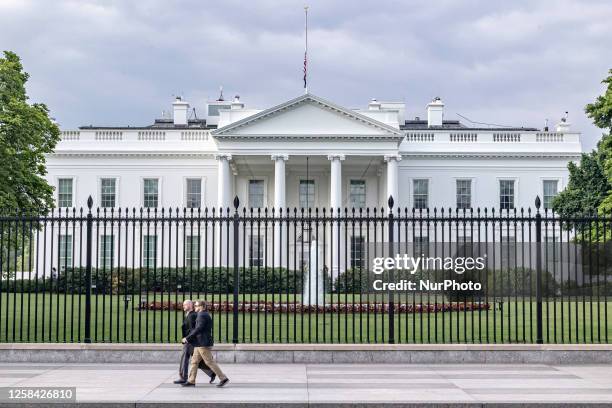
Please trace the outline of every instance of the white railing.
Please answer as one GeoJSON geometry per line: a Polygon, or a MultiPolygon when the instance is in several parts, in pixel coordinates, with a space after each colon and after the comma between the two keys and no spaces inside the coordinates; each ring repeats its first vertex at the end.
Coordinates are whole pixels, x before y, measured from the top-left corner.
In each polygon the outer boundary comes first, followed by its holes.
{"type": "Polygon", "coordinates": [[[478,141],[478,137],[477,133],[467,132],[455,132],[450,134],[450,142],[470,143],[478,141]]]}
{"type": "Polygon", "coordinates": [[[517,132],[496,132],[494,133],[493,134],[493,141],[496,142],[521,142],[521,134],[517,132]]]}
{"type": "Polygon", "coordinates": [[[80,139],[80,132],[77,130],[69,130],[65,131],[61,131],[61,140],[66,141],[76,141],[80,139]]]}
{"type": "Polygon", "coordinates": [[[109,141],[122,140],[123,138],[123,133],[122,131],[112,130],[107,130],[103,131],[95,131],[95,140],[104,141],[109,141]]]}
{"type": "Polygon", "coordinates": [[[164,131],[159,131],[155,130],[157,131],[139,131],[138,134],[138,140],[143,141],[161,141],[165,140],[166,136],[166,132],[164,131]]]}
{"type": "Polygon", "coordinates": [[[433,131],[409,130],[405,132],[405,141],[409,143],[505,143],[509,144],[522,143],[576,143],[580,141],[580,134],[576,132],[569,132],[565,133],[557,132],[529,131],[497,131],[493,130],[471,131],[464,131],[443,130],[433,131]]]}
{"type": "Polygon", "coordinates": [[[409,142],[433,142],[435,139],[435,134],[432,132],[418,132],[416,133],[408,133],[406,136],[406,140],[409,142]]]}
{"type": "Polygon", "coordinates": [[[563,133],[557,132],[539,132],[537,133],[536,134],[536,142],[549,143],[562,142],[564,141],[564,137],[563,133]]]}
{"type": "Polygon", "coordinates": [[[191,130],[189,131],[181,131],[181,140],[188,141],[197,141],[206,140],[208,139],[209,131],[203,131],[199,130],[197,131],[191,130]]]}

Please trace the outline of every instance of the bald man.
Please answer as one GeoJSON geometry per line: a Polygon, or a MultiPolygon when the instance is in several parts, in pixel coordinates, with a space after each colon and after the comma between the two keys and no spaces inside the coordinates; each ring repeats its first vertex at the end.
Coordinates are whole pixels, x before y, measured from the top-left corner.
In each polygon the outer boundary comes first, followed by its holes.
{"type": "MultiPolygon", "coordinates": [[[[173,382],[176,384],[183,384],[187,382],[189,374],[189,368],[194,349],[193,346],[188,343],[184,343],[183,346],[179,369],[179,378],[173,382]]],[[[195,326],[197,314],[194,310],[194,305],[193,301],[188,299],[184,301],[182,306],[185,313],[184,320],[181,327],[182,331],[182,337],[186,337],[195,326]]],[[[202,369],[210,378],[210,383],[213,383],[216,377],[215,373],[206,365],[204,361],[200,361],[199,368],[202,369]]]]}

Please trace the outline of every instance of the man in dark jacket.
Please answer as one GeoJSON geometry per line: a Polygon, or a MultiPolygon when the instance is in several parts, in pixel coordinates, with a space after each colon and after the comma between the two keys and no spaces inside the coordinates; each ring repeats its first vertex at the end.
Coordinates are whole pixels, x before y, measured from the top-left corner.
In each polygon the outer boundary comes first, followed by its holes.
{"type": "MultiPolygon", "coordinates": [[[[182,352],[179,369],[179,378],[173,382],[176,384],[182,384],[186,382],[188,378],[190,361],[193,354],[193,346],[188,343],[183,343],[182,352]]],[[[182,305],[185,315],[181,328],[183,338],[187,336],[191,330],[195,327],[197,314],[194,310],[194,303],[190,300],[185,300],[182,305]]],[[[214,382],[216,376],[212,370],[201,360],[199,367],[201,369],[211,378],[210,383],[214,382]]]]}
{"type": "Polygon", "coordinates": [[[183,343],[190,343],[194,348],[193,355],[191,359],[191,366],[188,381],[182,384],[184,386],[195,386],[198,364],[203,360],[210,369],[220,378],[220,383],[216,387],[222,387],[228,383],[228,379],[214,360],[211,351],[212,347],[214,343],[212,333],[213,324],[211,315],[206,310],[206,302],[202,300],[195,301],[195,308],[197,315],[195,326],[183,340],[183,343]]]}

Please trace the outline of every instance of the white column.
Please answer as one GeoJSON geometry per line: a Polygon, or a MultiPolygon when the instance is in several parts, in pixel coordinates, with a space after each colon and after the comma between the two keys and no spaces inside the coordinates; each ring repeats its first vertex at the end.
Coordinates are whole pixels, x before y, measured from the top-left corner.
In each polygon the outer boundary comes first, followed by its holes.
{"type": "MultiPolygon", "coordinates": [[[[228,207],[233,208],[232,203],[233,199],[232,195],[233,191],[232,178],[232,174],[230,166],[230,162],[232,158],[231,154],[218,154],[214,156],[218,163],[218,184],[217,207],[215,210],[215,215],[226,215],[228,207]],[[221,207],[222,212],[218,212],[221,207]]],[[[228,229],[226,224],[217,225],[215,232],[215,244],[218,248],[215,248],[215,266],[227,266],[227,256],[229,248],[227,248],[227,237],[228,229]]],[[[232,244],[232,240],[230,236],[230,245],[232,244]]]]}
{"type": "MultiPolygon", "coordinates": [[[[282,154],[277,155],[272,155],[271,158],[274,162],[275,169],[274,184],[274,204],[275,214],[277,217],[281,209],[283,210],[283,215],[285,215],[286,207],[286,191],[285,186],[286,182],[285,163],[288,159],[288,155],[282,154]]],[[[281,224],[275,222],[274,235],[274,267],[278,267],[282,266],[282,254],[283,242],[286,242],[287,237],[281,237],[281,224]]]]}
{"type": "Polygon", "coordinates": [[[383,157],[387,164],[387,184],[386,195],[384,198],[384,202],[387,206],[387,202],[390,196],[393,197],[394,203],[394,207],[397,207],[399,203],[399,196],[398,198],[399,190],[398,165],[399,160],[401,162],[401,155],[387,155],[383,157]]]}
{"type": "MultiPolygon", "coordinates": [[[[334,217],[337,217],[342,205],[342,186],[341,165],[341,161],[345,159],[345,156],[341,154],[331,154],[327,156],[331,163],[330,182],[330,207],[332,208],[334,217]]],[[[339,242],[339,231],[338,224],[334,222],[332,225],[332,231],[331,238],[332,242],[331,249],[331,255],[330,260],[332,279],[338,276],[340,266],[342,262],[343,256],[338,252],[340,247],[339,242]]]]}
{"type": "Polygon", "coordinates": [[[331,162],[330,187],[330,207],[334,209],[334,214],[342,205],[342,193],[341,165],[341,161],[345,159],[345,156],[341,154],[334,154],[332,155],[328,155],[328,158],[331,162]]]}
{"type": "Polygon", "coordinates": [[[214,157],[218,160],[218,185],[217,208],[223,208],[224,214],[227,207],[231,206],[233,200],[232,193],[233,189],[232,182],[232,175],[230,165],[232,158],[231,154],[218,154],[214,157]]]}

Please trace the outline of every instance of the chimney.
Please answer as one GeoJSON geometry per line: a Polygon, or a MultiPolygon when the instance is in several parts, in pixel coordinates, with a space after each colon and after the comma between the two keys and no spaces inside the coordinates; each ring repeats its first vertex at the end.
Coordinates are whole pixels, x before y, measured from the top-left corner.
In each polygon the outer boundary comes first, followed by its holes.
{"type": "Polygon", "coordinates": [[[427,115],[428,127],[442,126],[443,122],[443,116],[444,104],[439,97],[435,97],[427,106],[427,115]]]}
{"type": "Polygon", "coordinates": [[[381,108],[381,103],[376,100],[378,99],[372,98],[368,106],[368,110],[380,110],[381,108]]]}
{"type": "Polygon", "coordinates": [[[243,109],[244,107],[244,103],[240,102],[240,96],[238,95],[236,95],[233,100],[230,106],[231,111],[232,110],[243,109]]]}
{"type": "Polygon", "coordinates": [[[173,119],[174,125],[185,126],[188,124],[187,115],[189,108],[189,103],[185,101],[182,101],[181,97],[178,95],[173,103],[173,119]]]}
{"type": "Polygon", "coordinates": [[[558,132],[569,132],[570,130],[570,124],[568,120],[568,112],[566,111],[564,116],[558,124],[557,123],[556,130],[558,132]]]}

